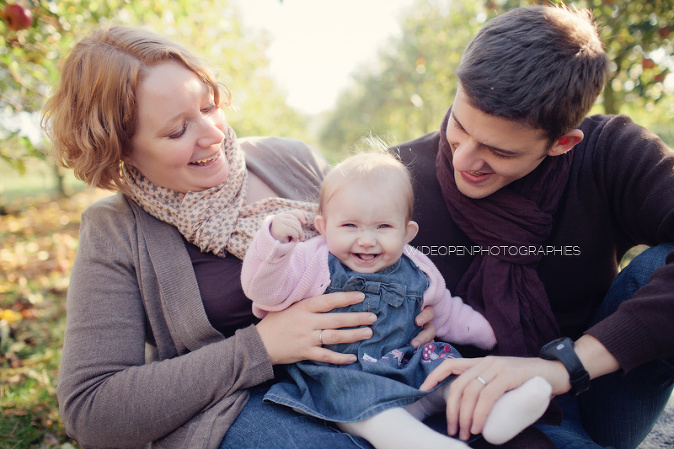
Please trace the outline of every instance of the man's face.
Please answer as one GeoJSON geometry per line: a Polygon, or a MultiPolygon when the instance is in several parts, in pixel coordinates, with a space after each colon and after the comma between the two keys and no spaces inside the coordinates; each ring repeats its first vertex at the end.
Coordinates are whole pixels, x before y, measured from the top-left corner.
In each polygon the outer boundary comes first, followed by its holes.
{"type": "Polygon", "coordinates": [[[466,94],[459,87],[453,104],[446,135],[453,155],[454,173],[458,189],[466,196],[476,199],[484,198],[516,180],[521,178],[533,171],[552,150],[542,130],[534,129],[517,122],[487,114],[472,106],[466,94]]]}

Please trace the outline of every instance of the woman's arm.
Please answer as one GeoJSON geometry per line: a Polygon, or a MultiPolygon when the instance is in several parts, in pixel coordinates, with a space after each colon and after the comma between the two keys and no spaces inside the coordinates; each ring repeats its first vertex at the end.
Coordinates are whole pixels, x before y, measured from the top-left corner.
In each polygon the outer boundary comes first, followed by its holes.
{"type": "Polygon", "coordinates": [[[232,338],[216,340],[190,352],[176,350],[174,345],[157,345],[161,361],[145,364],[146,337],[164,342],[173,340],[175,323],[160,322],[157,312],[151,316],[145,313],[145,304],[151,300],[142,296],[139,282],[150,285],[156,282],[151,273],[145,273],[141,280],[135,262],[140,257],[129,236],[134,232],[133,225],[113,217],[120,211],[114,210],[103,219],[84,213],[80,236],[80,248],[73,269],[68,294],[67,321],[58,392],[61,415],[68,432],[86,446],[123,446],[141,445],[169,434],[214,404],[224,400],[234,405],[239,398],[242,390],[274,377],[271,362],[254,327],[240,330],[232,338]],[[97,226],[106,221],[111,225],[97,226]]]}
{"type": "Polygon", "coordinates": [[[348,364],[356,361],[356,356],[351,354],[342,354],[323,348],[321,343],[326,344],[350,343],[371,338],[372,331],[368,326],[376,321],[376,314],[363,312],[339,313],[327,313],[334,309],[358,303],[364,299],[362,292],[338,292],[305,299],[280,312],[271,312],[256,326],[273,364],[287,364],[305,360],[311,360],[337,364],[348,364]]]}
{"type": "MultiPolygon", "coordinates": [[[[338,329],[342,327],[368,326],[376,318],[373,314],[329,314],[321,312],[362,300],[362,293],[345,293],[310,299],[284,311],[272,314],[257,325],[238,330],[231,338],[225,339],[212,329],[205,317],[191,316],[195,308],[183,307],[185,300],[195,300],[181,295],[199,295],[198,291],[186,287],[182,273],[170,270],[170,282],[159,282],[160,273],[152,269],[140,270],[139,260],[147,257],[146,249],[132,243],[138,230],[136,222],[127,217],[132,213],[119,207],[84,214],[80,236],[80,249],[72,272],[68,301],[68,315],[58,391],[61,415],[68,432],[85,446],[127,447],[140,445],[201,426],[200,419],[216,408],[233,417],[246,401],[245,389],[273,378],[272,363],[290,362],[312,357],[337,363],[349,363],[349,357],[318,348],[318,329],[328,329],[323,334],[324,342],[353,341],[371,336],[370,329],[338,329]],[[160,361],[145,364],[145,341],[155,343],[160,361]],[[154,290],[182,291],[177,299],[167,302],[160,298],[151,298],[154,290]],[[175,307],[180,310],[164,310],[175,307]]],[[[170,242],[162,235],[157,238],[166,244],[182,245],[182,241],[170,242]]]]}

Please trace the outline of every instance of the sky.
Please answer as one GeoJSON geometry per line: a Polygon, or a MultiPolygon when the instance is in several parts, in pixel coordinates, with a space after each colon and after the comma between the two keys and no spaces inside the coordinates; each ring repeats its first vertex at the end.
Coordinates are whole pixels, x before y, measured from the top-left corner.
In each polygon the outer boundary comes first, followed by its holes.
{"type": "MultiPolygon", "coordinates": [[[[333,107],[340,91],[350,84],[350,75],[358,65],[376,56],[378,49],[383,47],[391,36],[399,35],[399,26],[402,12],[409,9],[416,0],[238,0],[245,26],[252,29],[265,30],[270,36],[271,43],[268,54],[272,76],[287,95],[287,104],[307,114],[315,114],[333,107]]],[[[19,131],[19,136],[28,137],[35,145],[42,146],[42,133],[39,123],[39,114],[15,113],[0,109],[0,139],[14,131],[19,131]]]]}
{"type": "Polygon", "coordinates": [[[270,60],[270,69],[273,77],[287,94],[287,101],[289,105],[305,113],[313,114],[330,108],[335,104],[339,91],[350,84],[350,75],[358,65],[376,56],[378,49],[383,47],[391,37],[398,35],[402,12],[410,8],[415,0],[239,0],[244,24],[249,28],[268,31],[272,43],[267,54],[270,60]]]}

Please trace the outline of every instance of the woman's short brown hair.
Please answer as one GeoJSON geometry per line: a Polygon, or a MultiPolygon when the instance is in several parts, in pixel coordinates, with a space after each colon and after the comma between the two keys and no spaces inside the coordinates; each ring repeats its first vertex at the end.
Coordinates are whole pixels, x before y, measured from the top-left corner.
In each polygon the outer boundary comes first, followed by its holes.
{"type": "Polygon", "coordinates": [[[161,62],[174,61],[184,66],[199,76],[202,81],[212,89],[216,104],[229,105],[230,93],[226,87],[217,83],[213,75],[203,62],[183,47],[163,37],[142,29],[119,26],[113,26],[96,30],[76,44],[64,63],[60,83],[54,95],[48,99],[44,109],[43,126],[52,142],[55,159],[62,166],[74,169],[75,176],[91,186],[105,189],[126,191],[121,172],[123,158],[128,154],[130,140],[134,134],[137,121],[137,89],[148,68],[161,62]]]}

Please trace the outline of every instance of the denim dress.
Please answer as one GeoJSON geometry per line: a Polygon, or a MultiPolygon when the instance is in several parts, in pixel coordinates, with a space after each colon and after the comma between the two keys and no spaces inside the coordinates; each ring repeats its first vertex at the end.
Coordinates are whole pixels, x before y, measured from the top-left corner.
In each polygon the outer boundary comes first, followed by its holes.
{"type": "Polygon", "coordinates": [[[264,397],[264,401],[285,405],[305,414],[334,422],[351,422],[364,420],[389,408],[406,406],[416,401],[428,393],[418,389],[429,373],[445,359],[461,357],[459,353],[450,344],[439,342],[428,343],[416,350],[409,343],[422,329],[414,324],[414,319],[421,311],[423,294],[430,284],[426,276],[405,254],[391,267],[376,273],[357,273],[342,265],[331,253],[328,260],[331,283],[325,293],[344,291],[362,291],[365,295],[364,302],[343,308],[333,310],[333,312],[374,312],[378,319],[371,327],[374,335],[368,340],[345,344],[323,345],[328,349],[338,352],[356,354],[358,361],[349,365],[335,365],[322,362],[306,361],[287,366],[288,378],[273,385],[264,397]]]}

